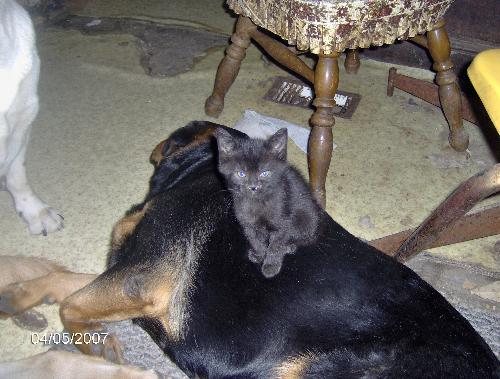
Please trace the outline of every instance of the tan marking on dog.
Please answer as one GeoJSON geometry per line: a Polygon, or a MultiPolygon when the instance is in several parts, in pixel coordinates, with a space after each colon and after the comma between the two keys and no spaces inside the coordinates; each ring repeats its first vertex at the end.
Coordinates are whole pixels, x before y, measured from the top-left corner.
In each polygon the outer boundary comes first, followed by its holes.
{"type": "Polygon", "coordinates": [[[165,144],[168,140],[163,140],[154,148],[150,156],[150,161],[154,166],[158,166],[161,162],[163,160],[164,156],[162,152],[165,144]]]}
{"type": "Polygon", "coordinates": [[[319,356],[312,352],[309,352],[290,358],[284,362],[275,369],[276,374],[275,379],[299,379],[303,378],[306,371],[310,366],[314,362],[319,360],[319,356]]]}
{"type": "Polygon", "coordinates": [[[138,224],[144,216],[147,210],[151,208],[151,203],[146,203],[142,209],[136,212],[126,216],[119,220],[115,225],[112,231],[111,246],[112,251],[115,251],[120,248],[125,239],[131,234],[132,234],[138,224]]]}
{"type": "MultiPolygon", "coordinates": [[[[102,328],[101,323],[107,321],[117,321],[141,317],[147,317],[159,319],[162,323],[168,335],[174,338],[179,335],[177,331],[172,329],[166,317],[172,297],[175,281],[172,281],[173,276],[171,272],[163,270],[165,266],[161,265],[154,267],[155,273],[145,272],[142,267],[136,267],[135,272],[125,271],[116,272],[110,276],[103,274],[81,290],[68,297],[61,305],[60,312],[61,319],[66,329],[72,333],[89,333],[102,328]],[[138,286],[130,293],[125,291],[127,281],[135,275],[139,277],[138,286]]],[[[104,356],[109,359],[114,359],[119,363],[123,362],[121,343],[114,337],[104,341],[104,354],[114,353],[110,356],[104,356]]],[[[83,352],[92,355],[101,353],[93,351],[94,346],[89,344],[83,343],[76,346],[83,352]]]]}
{"type": "MultiPolygon", "coordinates": [[[[110,277],[105,273],[81,290],[66,299],[61,306],[60,316],[67,330],[73,333],[85,333],[99,328],[102,321],[116,321],[140,317],[148,317],[155,318],[161,321],[169,338],[176,341],[182,338],[185,324],[188,317],[188,307],[189,291],[192,287],[199,254],[208,234],[204,225],[200,225],[195,236],[192,231],[175,241],[170,241],[171,245],[164,248],[168,250],[162,260],[155,265],[153,270],[144,271],[143,267],[129,268],[128,270],[116,272],[110,277]],[[138,279],[137,288],[132,287],[133,291],[127,293],[125,289],[128,282],[135,274],[138,279]]],[[[78,345],[79,349],[86,353],[92,353],[90,345],[78,345]]]]}
{"type": "Polygon", "coordinates": [[[205,142],[215,134],[216,127],[208,127],[207,129],[200,133],[194,136],[192,142],[184,146],[179,146],[174,143],[176,141],[172,141],[171,145],[167,151],[163,153],[164,146],[168,139],[160,142],[153,150],[150,156],[150,161],[156,168],[161,163],[164,158],[174,156],[199,145],[205,142]]]}
{"type": "Polygon", "coordinates": [[[197,142],[198,144],[204,142],[212,137],[217,129],[217,127],[208,127],[202,132],[201,133],[194,136],[194,142],[197,142]]]}
{"type": "MultiPolygon", "coordinates": [[[[210,216],[200,211],[199,220],[193,223],[193,230],[186,230],[185,235],[179,237],[175,240],[169,240],[164,247],[163,258],[153,267],[145,271],[141,268],[130,268],[125,271],[115,273],[112,278],[99,278],[84,289],[67,300],[61,308],[61,317],[66,327],[77,332],[85,332],[84,320],[89,320],[87,328],[100,321],[115,321],[139,317],[150,317],[159,320],[163,325],[167,335],[173,340],[178,340],[182,338],[185,323],[189,316],[189,292],[193,286],[194,276],[198,261],[198,257],[203,245],[210,233],[208,228],[210,216]],[[135,275],[137,279],[137,283],[130,282],[135,275]]],[[[132,232],[146,211],[146,205],[142,210],[125,217],[118,222],[113,233],[113,244],[115,248],[121,244],[126,236],[132,232]]]]}
{"type": "Polygon", "coordinates": [[[151,296],[149,304],[144,307],[145,316],[153,317],[160,321],[167,335],[173,340],[177,341],[180,337],[180,332],[177,323],[169,321],[171,320],[169,309],[170,311],[172,300],[172,295],[177,283],[173,280],[176,275],[170,272],[169,274],[164,276],[161,285],[156,285],[148,296],[151,296]]]}
{"type": "Polygon", "coordinates": [[[169,247],[170,253],[166,254],[166,259],[156,272],[159,273],[154,280],[152,285],[155,301],[153,306],[148,307],[151,311],[150,315],[156,314],[163,324],[168,335],[172,340],[177,341],[183,337],[184,329],[185,324],[189,317],[189,293],[194,284],[194,276],[198,263],[199,254],[204,243],[209,233],[204,225],[199,225],[197,231],[196,236],[192,231],[180,241],[176,241],[175,245],[169,247]]]}

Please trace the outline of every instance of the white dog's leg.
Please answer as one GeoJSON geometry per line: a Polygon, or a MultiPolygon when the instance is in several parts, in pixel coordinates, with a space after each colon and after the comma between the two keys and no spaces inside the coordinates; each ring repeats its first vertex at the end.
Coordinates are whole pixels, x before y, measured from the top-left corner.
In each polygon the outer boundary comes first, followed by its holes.
{"type": "Polygon", "coordinates": [[[25,79],[21,82],[16,100],[12,107],[7,120],[11,125],[13,131],[11,138],[10,144],[19,148],[8,169],[6,176],[6,187],[14,199],[16,210],[28,224],[29,230],[32,234],[40,234],[47,235],[47,233],[59,230],[63,228],[63,219],[59,212],[51,208],[37,197],[32,190],[28,183],[24,164],[26,151],[27,146],[31,129],[31,124],[34,120],[38,111],[38,98],[36,93],[38,80],[39,66],[38,57],[34,55],[34,63],[32,69],[25,79]]]}
{"type": "Polygon", "coordinates": [[[63,219],[61,215],[42,201],[34,194],[27,181],[24,163],[24,158],[26,150],[25,144],[10,166],[6,178],[7,190],[10,192],[14,199],[16,209],[20,216],[27,222],[30,233],[47,235],[47,233],[59,230],[63,228],[63,219]]]}
{"type": "Polygon", "coordinates": [[[37,90],[40,64],[35,44],[34,29],[28,13],[13,0],[0,0],[0,178],[5,177],[6,187],[14,199],[16,210],[28,224],[29,229],[32,234],[44,234],[61,229],[63,225],[62,218],[57,212],[49,207],[34,194],[27,181],[24,163],[26,151],[32,124],[38,112],[38,101],[37,90]]]}

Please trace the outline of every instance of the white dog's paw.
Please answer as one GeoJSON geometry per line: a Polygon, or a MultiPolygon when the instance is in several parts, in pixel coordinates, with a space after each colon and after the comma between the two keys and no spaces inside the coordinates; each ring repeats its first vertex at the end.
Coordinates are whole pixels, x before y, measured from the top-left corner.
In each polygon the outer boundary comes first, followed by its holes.
{"type": "Polygon", "coordinates": [[[28,226],[30,233],[35,235],[39,234],[43,234],[45,236],[49,233],[57,231],[63,229],[64,225],[64,218],[59,212],[49,206],[42,208],[37,212],[31,213],[21,212],[21,215],[28,224],[28,226]]]}

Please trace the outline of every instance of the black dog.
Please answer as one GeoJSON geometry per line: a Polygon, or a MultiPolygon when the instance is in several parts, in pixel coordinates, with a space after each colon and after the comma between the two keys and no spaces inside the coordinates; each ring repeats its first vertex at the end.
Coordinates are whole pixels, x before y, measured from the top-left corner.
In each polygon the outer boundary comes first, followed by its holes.
{"type": "MultiPolygon", "coordinates": [[[[204,122],[194,122],[174,133],[153,152],[152,159],[156,165],[146,200],[131,210],[115,227],[108,270],[82,289],[67,298],[61,305],[61,316],[66,328],[72,333],[91,331],[99,322],[132,318],[145,329],[162,349],[192,378],[499,378],[499,362],[486,344],[465,319],[436,291],[408,268],[351,235],[322,211],[318,238],[315,244],[299,248],[294,255],[286,255],[280,274],[270,279],[264,278],[259,267],[248,260],[247,253],[249,246],[233,214],[230,196],[217,172],[216,146],[212,134],[220,125],[204,122]]],[[[103,350],[119,353],[116,342],[110,339],[103,350]]],[[[96,354],[95,346],[78,345],[83,351],[96,354]]]]}

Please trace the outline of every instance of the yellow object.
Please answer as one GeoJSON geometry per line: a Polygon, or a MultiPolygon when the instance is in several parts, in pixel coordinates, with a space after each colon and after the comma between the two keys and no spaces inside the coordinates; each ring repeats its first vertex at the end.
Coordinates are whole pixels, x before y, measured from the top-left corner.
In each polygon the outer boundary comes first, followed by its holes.
{"type": "Polygon", "coordinates": [[[493,49],[491,50],[486,50],[478,54],[473,60],[467,71],[470,79],[497,130],[500,134],[500,49],[493,49]]]}

